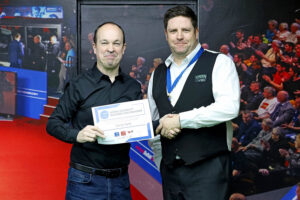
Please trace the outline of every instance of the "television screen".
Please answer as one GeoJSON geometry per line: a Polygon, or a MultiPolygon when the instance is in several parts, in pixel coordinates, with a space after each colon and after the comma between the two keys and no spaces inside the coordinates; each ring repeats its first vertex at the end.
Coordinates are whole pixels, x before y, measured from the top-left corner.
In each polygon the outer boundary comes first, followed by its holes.
{"type": "Polygon", "coordinates": [[[62,19],[63,17],[63,10],[62,6],[24,6],[18,7],[8,6],[6,7],[0,7],[0,18],[12,18],[17,17],[36,18],[42,18],[47,19],[51,18],[62,19]]]}
{"type": "Polygon", "coordinates": [[[14,72],[0,71],[0,114],[15,115],[16,111],[16,87],[17,83],[16,82],[17,74],[14,72]]]}

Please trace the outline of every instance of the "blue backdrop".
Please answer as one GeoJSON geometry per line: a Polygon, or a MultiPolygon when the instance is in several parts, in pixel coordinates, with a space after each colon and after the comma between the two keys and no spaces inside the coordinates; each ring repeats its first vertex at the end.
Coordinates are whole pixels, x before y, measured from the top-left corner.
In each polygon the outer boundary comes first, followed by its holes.
{"type": "Polygon", "coordinates": [[[8,67],[4,67],[0,66],[0,71],[9,71],[17,73],[17,105],[16,114],[22,116],[31,117],[29,118],[39,119],[41,114],[43,113],[43,107],[47,102],[47,72],[42,72],[36,71],[17,68],[8,67]]]}

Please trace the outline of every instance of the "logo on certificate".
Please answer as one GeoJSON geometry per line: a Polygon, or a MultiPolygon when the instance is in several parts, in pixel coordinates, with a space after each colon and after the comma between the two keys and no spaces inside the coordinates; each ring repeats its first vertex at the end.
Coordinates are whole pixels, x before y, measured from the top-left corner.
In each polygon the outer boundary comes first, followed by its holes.
{"type": "Polygon", "coordinates": [[[104,110],[100,113],[101,118],[103,119],[107,119],[109,116],[109,115],[108,111],[104,110]]]}
{"type": "Polygon", "coordinates": [[[118,132],[116,132],[114,133],[115,137],[121,136],[120,135],[120,133],[118,132]]]}
{"type": "Polygon", "coordinates": [[[126,135],[126,131],[121,131],[121,136],[125,136],[126,135]]]}

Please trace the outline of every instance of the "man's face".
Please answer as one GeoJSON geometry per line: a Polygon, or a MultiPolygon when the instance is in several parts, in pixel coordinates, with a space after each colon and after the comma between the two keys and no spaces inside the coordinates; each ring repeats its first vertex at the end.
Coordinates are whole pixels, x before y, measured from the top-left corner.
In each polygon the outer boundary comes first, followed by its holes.
{"type": "Polygon", "coordinates": [[[258,59],[253,55],[251,55],[250,58],[250,60],[252,63],[258,59]]]}
{"type": "Polygon", "coordinates": [[[193,51],[196,46],[198,42],[198,29],[195,30],[193,26],[190,18],[181,16],[176,16],[178,17],[171,18],[168,22],[167,28],[165,32],[166,39],[169,45],[173,55],[176,59],[176,57],[185,58],[189,53],[193,51]]]}
{"type": "Polygon", "coordinates": [[[281,90],[280,92],[278,92],[277,96],[277,100],[281,103],[283,103],[287,100],[285,94],[285,92],[284,94],[281,90]]]}
{"type": "Polygon", "coordinates": [[[249,114],[243,114],[242,117],[244,123],[247,124],[251,121],[251,115],[249,114]]]}
{"type": "Polygon", "coordinates": [[[290,77],[293,77],[295,73],[294,72],[292,68],[289,68],[289,69],[288,73],[290,77]]]}
{"type": "Polygon", "coordinates": [[[270,92],[266,89],[264,89],[263,94],[264,98],[268,98],[272,96],[272,94],[270,94],[270,92]]]}
{"type": "Polygon", "coordinates": [[[254,36],[254,40],[253,38],[254,43],[259,44],[261,43],[259,42],[261,42],[259,37],[258,36],[254,36]]]}
{"type": "Polygon", "coordinates": [[[295,25],[292,25],[291,27],[291,31],[292,33],[296,33],[296,32],[298,29],[299,28],[295,25]]]}
{"type": "Polygon", "coordinates": [[[279,64],[276,65],[277,72],[282,72],[282,66],[279,64]]]}
{"type": "Polygon", "coordinates": [[[278,48],[278,44],[274,41],[273,40],[271,47],[272,45],[273,50],[277,50],[278,48]]]}
{"type": "Polygon", "coordinates": [[[228,53],[228,49],[227,46],[223,45],[220,47],[220,52],[226,54],[228,53]]]}
{"type": "Polygon", "coordinates": [[[277,141],[281,138],[280,137],[277,133],[272,132],[272,133],[271,137],[273,141],[277,141]]]}
{"type": "Polygon", "coordinates": [[[70,44],[68,43],[66,43],[65,46],[65,50],[69,51],[71,48],[70,44]]]}
{"type": "Polygon", "coordinates": [[[269,23],[268,26],[270,30],[273,30],[275,27],[273,23],[269,23]]]}
{"type": "Polygon", "coordinates": [[[235,63],[239,62],[240,60],[237,54],[235,54],[233,60],[235,63]]]}
{"type": "Polygon", "coordinates": [[[39,38],[38,37],[34,37],[33,40],[35,44],[39,43],[39,38]]]}
{"type": "Polygon", "coordinates": [[[241,38],[245,35],[241,32],[239,31],[236,32],[236,37],[240,39],[241,38]]]}
{"type": "Polygon", "coordinates": [[[290,51],[290,46],[287,44],[285,44],[284,47],[285,51],[290,51]]]}
{"type": "Polygon", "coordinates": [[[268,126],[264,123],[261,123],[263,124],[261,125],[263,130],[266,131],[267,131],[271,128],[268,126]]]}
{"type": "Polygon", "coordinates": [[[67,37],[65,36],[63,36],[63,42],[66,43],[67,41],[67,37]]]}
{"type": "Polygon", "coordinates": [[[137,64],[137,66],[139,66],[143,65],[143,61],[142,58],[138,57],[136,62],[137,64]]]}
{"type": "Polygon", "coordinates": [[[258,84],[256,83],[251,83],[250,85],[250,89],[253,93],[254,92],[258,90],[258,84]]]}
{"type": "Polygon", "coordinates": [[[111,24],[106,24],[97,30],[97,39],[96,43],[97,44],[93,43],[94,54],[95,52],[97,59],[97,65],[107,70],[112,70],[118,67],[119,67],[120,62],[125,51],[126,46],[123,42],[123,34],[120,28],[115,25],[111,24]]]}

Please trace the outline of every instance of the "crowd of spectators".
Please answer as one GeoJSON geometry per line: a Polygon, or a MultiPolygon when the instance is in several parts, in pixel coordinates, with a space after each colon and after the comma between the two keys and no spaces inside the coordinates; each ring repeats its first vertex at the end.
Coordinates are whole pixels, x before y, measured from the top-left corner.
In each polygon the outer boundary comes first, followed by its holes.
{"type": "MultiPolygon", "coordinates": [[[[233,176],[233,183],[235,191],[247,194],[251,194],[295,184],[300,178],[300,74],[300,25],[298,20],[290,24],[283,22],[278,25],[277,21],[272,19],[268,21],[268,29],[262,34],[248,34],[246,39],[246,33],[242,30],[236,30],[235,39],[227,44],[220,45],[220,52],[230,57],[235,64],[240,80],[241,99],[240,106],[240,116],[233,121],[234,135],[232,142],[233,176]],[[278,180],[276,184],[274,180],[278,180]]],[[[145,99],[146,98],[148,82],[154,69],[163,61],[159,58],[153,59],[153,67],[149,68],[144,65],[146,59],[138,56],[136,64],[131,66],[130,76],[137,79],[141,83],[145,99]]],[[[209,44],[203,43],[207,50],[209,44]]]]}
{"type": "Polygon", "coordinates": [[[141,84],[142,88],[143,97],[146,98],[147,98],[147,94],[148,84],[151,77],[151,73],[158,67],[158,65],[162,63],[162,59],[160,58],[155,58],[153,59],[153,63],[151,67],[145,66],[146,59],[143,57],[139,56],[138,58],[137,56],[136,64],[134,64],[131,66],[131,70],[129,71],[129,75],[133,78],[134,78],[141,84]]]}
{"type": "Polygon", "coordinates": [[[232,142],[233,174],[234,185],[243,193],[249,194],[261,190],[287,186],[296,183],[295,181],[300,179],[300,77],[300,27],[299,20],[295,18],[295,22],[289,24],[285,22],[279,23],[273,19],[268,21],[268,29],[262,34],[247,34],[242,30],[236,30],[235,39],[228,44],[221,45],[220,51],[233,59],[240,79],[241,98],[240,107],[240,116],[233,121],[234,135],[232,142]],[[248,188],[245,192],[243,189],[248,188]],[[276,184],[274,180],[278,180],[276,184]],[[246,188],[244,184],[248,185],[246,188]]]}

